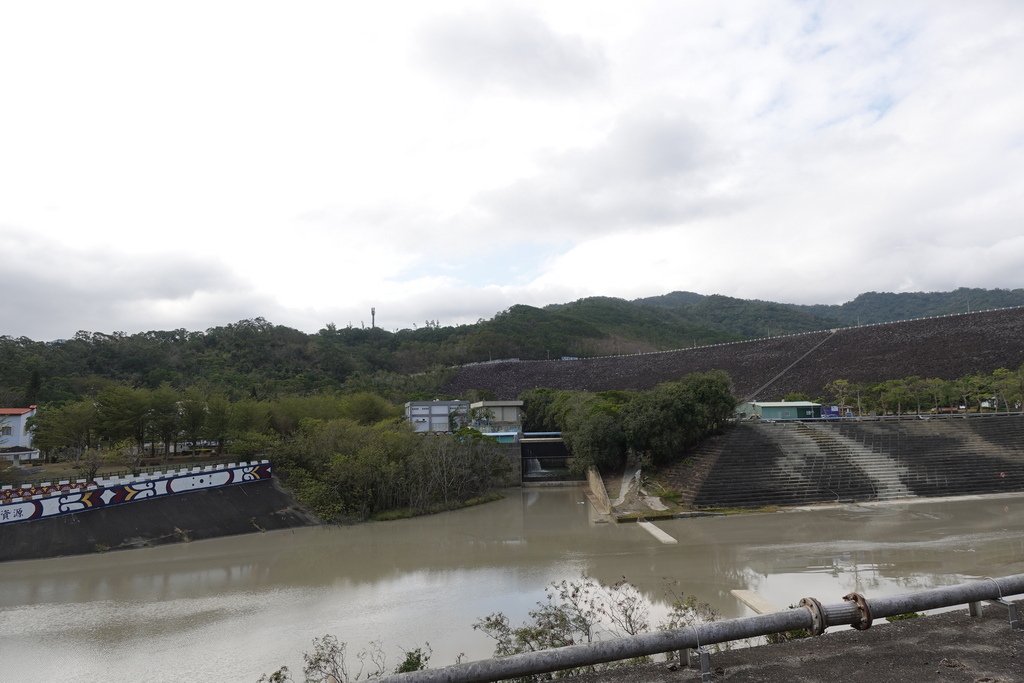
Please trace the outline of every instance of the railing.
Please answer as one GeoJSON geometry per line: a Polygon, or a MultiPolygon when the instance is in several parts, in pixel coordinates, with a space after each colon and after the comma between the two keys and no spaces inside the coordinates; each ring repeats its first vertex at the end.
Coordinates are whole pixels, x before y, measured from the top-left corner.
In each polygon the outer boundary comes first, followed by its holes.
{"type": "MultiPolygon", "coordinates": [[[[218,456],[214,454],[208,458],[201,458],[196,461],[168,460],[166,464],[140,466],[134,470],[129,468],[110,471],[103,469],[97,473],[95,479],[108,479],[114,477],[122,477],[132,475],[140,475],[179,469],[223,464],[227,456],[218,456]]],[[[19,478],[17,482],[10,482],[14,484],[37,484],[58,480],[81,481],[86,480],[77,472],[35,474],[19,478]]],[[[268,457],[264,454],[250,456],[251,460],[256,461],[268,457]]]]}
{"type": "MultiPolygon", "coordinates": [[[[227,467],[230,463],[225,463],[226,457],[203,459],[197,462],[178,462],[170,461],[165,465],[153,465],[141,466],[135,469],[123,469],[111,471],[103,470],[97,473],[94,478],[89,479],[79,476],[77,472],[73,473],[51,473],[20,478],[16,481],[0,484],[4,486],[19,488],[26,486],[37,486],[45,483],[62,482],[91,484],[103,480],[120,479],[126,477],[143,476],[148,474],[177,472],[183,470],[191,471],[195,468],[202,469],[208,467],[227,467]]],[[[265,455],[253,456],[247,460],[241,460],[235,459],[234,462],[267,462],[265,455]]]]}
{"type": "Polygon", "coordinates": [[[870,422],[891,422],[929,420],[961,420],[965,419],[978,420],[1024,416],[1024,412],[1018,411],[1008,412],[998,411],[975,413],[965,412],[951,413],[906,413],[882,415],[865,414],[861,415],[823,416],[819,418],[781,418],[777,417],[754,419],[750,416],[738,421],[743,422],[781,423],[814,422],[841,423],[870,422]]]}
{"type": "Polygon", "coordinates": [[[379,680],[389,683],[482,683],[658,654],[680,650],[699,649],[703,671],[707,658],[703,646],[800,629],[819,635],[832,626],[851,626],[862,630],[870,627],[873,619],[968,603],[972,615],[979,615],[978,602],[997,601],[1007,607],[1011,628],[1022,628],[1016,605],[1005,601],[1005,597],[1024,593],[1024,573],[869,600],[856,592],[843,597],[844,602],[824,605],[814,598],[804,598],[796,608],[768,614],[704,623],[684,629],[657,632],[582,645],[577,645],[454,665],[438,669],[388,676],[379,680]]]}

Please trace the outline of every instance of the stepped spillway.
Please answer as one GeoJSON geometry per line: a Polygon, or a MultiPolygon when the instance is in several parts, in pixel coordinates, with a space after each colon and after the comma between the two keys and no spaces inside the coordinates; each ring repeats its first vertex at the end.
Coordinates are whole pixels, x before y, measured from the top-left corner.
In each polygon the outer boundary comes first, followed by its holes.
{"type": "Polygon", "coordinates": [[[696,507],[738,507],[743,508],[835,502],[889,500],[923,496],[950,496],[1024,491],[1024,415],[1001,415],[901,420],[847,420],[832,422],[741,423],[702,445],[686,462],[663,473],[666,479],[683,493],[684,501],[696,507]]]}

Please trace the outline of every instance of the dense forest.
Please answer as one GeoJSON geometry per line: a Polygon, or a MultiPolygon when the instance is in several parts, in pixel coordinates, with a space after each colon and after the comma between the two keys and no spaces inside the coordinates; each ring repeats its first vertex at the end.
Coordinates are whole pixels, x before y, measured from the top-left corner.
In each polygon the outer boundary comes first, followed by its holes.
{"type": "Polygon", "coordinates": [[[501,487],[516,483],[511,478],[512,469],[500,446],[490,439],[470,429],[448,435],[432,435],[428,438],[413,432],[407,424],[390,419],[367,426],[348,419],[304,420],[292,438],[279,440],[268,450],[278,474],[301,502],[326,521],[384,519],[450,509],[488,499],[501,487]]]}
{"type": "Polygon", "coordinates": [[[946,293],[864,294],[841,306],[799,306],[680,292],[632,301],[598,297],[542,308],[518,305],[476,324],[446,327],[428,319],[423,326],[391,332],[378,328],[337,327],[331,323],[312,335],[258,318],[201,331],[173,330],[131,334],[81,331],[70,339],[47,342],[0,336],[0,406],[69,402],[94,394],[110,381],[153,390],[166,383],[179,390],[194,388],[205,393],[220,392],[230,399],[266,400],[280,396],[340,390],[377,392],[395,401],[435,397],[444,377],[444,367],[503,358],[536,359],[601,355],[676,348],[861,323],[1024,304],[1024,290],[962,289],[946,293]]]}
{"type": "Polygon", "coordinates": [[[620,467],[630,454],[645,465],[662,466],[684,457],[689,450],[709,434],[721,429],[732,416],[737,401],[732,394],[729,377],[721,371],[689,374],[677,381],[663,383],[647,391],[612,391],[604,392],[560,391],[541,388],[524,392],[520,397],[524,402],[524,431],[560,431],[573,457],[573,468],[581,472],[592,465],[603,471],[620,467]]]}
{"type": "Polygon", "coordinates": [[[1024,289],[983,289],[961,288],[951,292],[882,293],[872,292],[861,294],[853,300],[841,305],[825,306],[821,305],[799,306],[797,308],[813,315],[833,318],[845,325],[853,325],[875,323],[1019,306],[1024,305],[1024,289]]]}

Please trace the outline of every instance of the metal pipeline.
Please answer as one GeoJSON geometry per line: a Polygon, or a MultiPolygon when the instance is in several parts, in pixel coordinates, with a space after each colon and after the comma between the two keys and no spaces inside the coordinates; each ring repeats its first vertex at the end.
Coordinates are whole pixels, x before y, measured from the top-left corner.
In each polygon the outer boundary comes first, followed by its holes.
{"type": "Polygon", "coordinates": [[[657,632],[590,643],[458,664],[442,668],[387,676],[377,680],[390,683],[481,683],[663,653],[800,629],[818,633],[831,626],[870,627],[872,619],[918,611],[1001,598],[1024,593],[1024,573],[1005,577],[993,578],[869,600],[853,592],[841,603],[824,605],[811,598],[805,598],[799,607],[774,613],[703,623],[683,629],[657,632]]]}

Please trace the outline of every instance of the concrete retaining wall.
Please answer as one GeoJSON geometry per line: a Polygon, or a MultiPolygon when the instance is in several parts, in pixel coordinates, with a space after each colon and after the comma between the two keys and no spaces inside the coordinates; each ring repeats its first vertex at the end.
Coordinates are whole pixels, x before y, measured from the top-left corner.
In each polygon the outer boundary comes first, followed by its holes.
{"type": "Polygon", "coordinates": [[[595,468],[589,467],[587,473],[587,477],[590,491],[593,497],[592,501],[597,512],[607,515],[611,513],[611,504],[603,480],[598,472],[595,468]]]}
{"type": "Polygon", "coordinates": [[[136,548],[317,524],[318,520],[297,506],[287,493],[278,488],[276,479],[254,481],[243,486],[234,485],[203,489],[184,495],[168,495],[147,499],[146,505],[117,505],[99,508],[84,514],[71,514],[31,520],[23,523],[0,525],[0,561],[23,560],[136,548]]]}
{"type": "Polygon", "coordinates": [[[264,460],[259,462],[243,462],[108,478],[97,478],[93,480],[61,481],[56,483],[26,484],[19,487],[7,486],[0,488],[0,526],[27,522],[32,520],[91,511],[99,508],[138,502],[156,497],[271,479],[272,473],[269,461],[264,460]]]}

